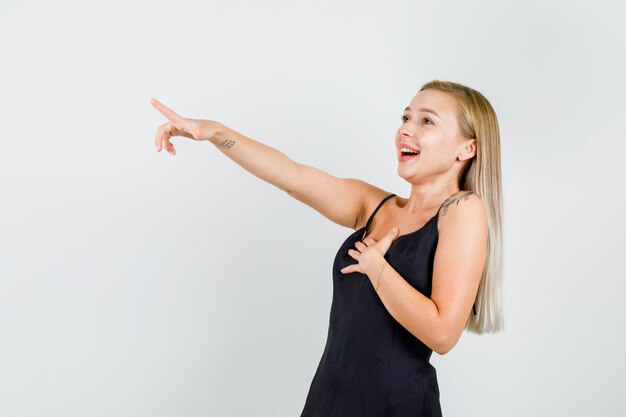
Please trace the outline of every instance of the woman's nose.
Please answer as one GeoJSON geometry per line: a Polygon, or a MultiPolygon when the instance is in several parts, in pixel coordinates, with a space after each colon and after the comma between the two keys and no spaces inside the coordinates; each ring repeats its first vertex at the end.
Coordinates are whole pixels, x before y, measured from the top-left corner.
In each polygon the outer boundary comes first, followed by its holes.
{"type": "Polygon", "coordinates": [[[408,136],[412,136],[413,134],[410,130],[404,127],[401,127],[398,131],[399,135],[402,137],[408,136]]]}

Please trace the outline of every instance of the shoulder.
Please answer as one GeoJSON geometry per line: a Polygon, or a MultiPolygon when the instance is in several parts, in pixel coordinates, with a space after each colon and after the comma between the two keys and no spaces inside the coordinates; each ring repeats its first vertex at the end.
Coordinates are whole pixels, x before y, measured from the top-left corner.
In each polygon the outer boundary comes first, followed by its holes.
{"type": "Polygon", "coordinates": [[[446,200],[443,204],[439,214],[438,228],[441,233],[446,234],[448,232],[457,233],[461,230],[473,231],[477,233],[481,230],[486,230],[487,224],[487,215],[486,208],[481,198],[473,192],[468,190],[464,190],[457,193],[446,200]]]}
{"type": "Polygon", "coordinates": [[[473,210],[478,210],[482,207],[484,209],[483,203],[479,196],[473,192],[469,190],[462,190],[449,197],[442,205],[441,212],[441,216],[446,216],[448,212],[451,212],[453,207],[458,206],[462,203],[463,209],[461,210],[454,210],[455,212],[473,210]]]}

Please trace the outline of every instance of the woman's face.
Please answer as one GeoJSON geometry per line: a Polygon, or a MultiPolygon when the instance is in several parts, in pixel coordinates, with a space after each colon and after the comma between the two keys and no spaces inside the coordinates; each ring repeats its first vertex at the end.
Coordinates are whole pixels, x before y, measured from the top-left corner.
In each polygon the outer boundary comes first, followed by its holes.
{"type": "Polygon", "coordinates": [[[429,177],[434,177],[450,171],[456,163],[461,165],[467,158],[467,145],[475,140],[462,137],[457,120],[458,104],[457,99],[452,95],[433,89],[426,89],[415,96],[402,114],[402,122],[395,135],[395,142],[398,159],[398,175],[410,182],[414,179],[423,181],[429,177]],[[419,155],[406,154],[399,149],[406,147],[419,151],[419,155]],[[460,154],[463,160],[456,161],[460,154]]]}

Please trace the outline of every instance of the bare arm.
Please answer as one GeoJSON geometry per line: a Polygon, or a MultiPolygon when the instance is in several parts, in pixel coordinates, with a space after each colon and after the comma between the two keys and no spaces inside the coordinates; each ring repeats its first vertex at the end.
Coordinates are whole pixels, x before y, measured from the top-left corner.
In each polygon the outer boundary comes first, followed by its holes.
{"type": "Polygon", "coordinates": [[[298,164],[282,152],[275,148],[247,137],[240,133],[222,124],[213,137],[209,139],[221,152],[247,171],[259,178],[285,191],[291,189],[299,174],[298,169],[298,164]]]}
{"type": "Polygon", "coordinates": [[[361,180],[350,178],[338,178],[315,167],[296,162],[279,150],[247,137],[234,130],[222,125],[211,141],[220,151],[242,167],[257,177],[276,186],[297,200],[311,207],[335,223],[354,229],[358,228],[362,218],[367,195],[376,188],[361,180]]]}
{"type": "Polygon", "coordinates": [[[250,138],[216,121],[183,118],[153,98],[152,105],[171,121],[159,127],[154,141],[158,152],[164,147],[174,156],[176,151],[169,139],[173,136],[182,136],[196,140],[207,140],[214,144],[221,152],[250,173],[284,191],[294,198],[308,205],[335,223],[351,228],[357,229],[362,220],[368,197],[381,192],[379,189],[361,180],[350,178],[338,178],[314,167],[298,163],[277,149],[250,138]]]}

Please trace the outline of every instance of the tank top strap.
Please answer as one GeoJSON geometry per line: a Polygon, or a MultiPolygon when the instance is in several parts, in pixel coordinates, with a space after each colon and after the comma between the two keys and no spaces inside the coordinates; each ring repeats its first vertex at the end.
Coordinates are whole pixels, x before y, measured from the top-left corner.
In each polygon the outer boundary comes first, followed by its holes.
{"type": "Polygon", "coordinates": [[[368,219],[366,224],[365,227],[365,231],[367,231],[376,213],[387,200],[395,196],[396,195],[392,193],[384,198],[378,205],[368,219]]]}

